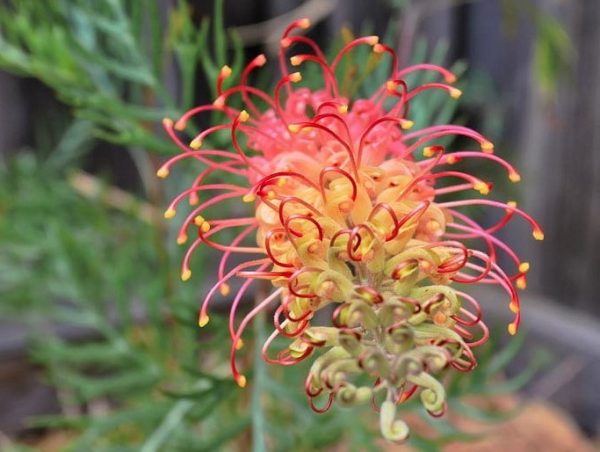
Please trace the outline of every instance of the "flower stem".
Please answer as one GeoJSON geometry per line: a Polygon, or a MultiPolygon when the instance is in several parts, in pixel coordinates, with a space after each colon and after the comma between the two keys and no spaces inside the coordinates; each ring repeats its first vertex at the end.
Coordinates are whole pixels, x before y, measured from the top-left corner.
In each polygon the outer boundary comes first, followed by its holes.
{"type": "MultiPolygon", "coordinates": [[[[253,367],[254,369],[251,399],[252,419],[252,450],[255,452],[267,452],[265,441],[266,425],[262,404],[263,385],[266,377],[266,370],[265,363],[262,358],[261,349],[260,345],[266,340],[265,327],[266,329],[265,312],[260,312],[254,320],[254,360],[253,367]]],[[[256,293],[256,299],[260,300],[268,288],[261,284],[256,293]]]]}

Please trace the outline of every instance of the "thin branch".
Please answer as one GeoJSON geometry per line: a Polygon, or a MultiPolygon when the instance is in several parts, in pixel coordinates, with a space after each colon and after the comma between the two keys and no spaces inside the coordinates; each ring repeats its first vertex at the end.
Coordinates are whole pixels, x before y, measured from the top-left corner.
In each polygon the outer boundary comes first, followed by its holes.
{"type": "MultiPolygon", "coordinates": [[[[262,357],[261,344],[266,340],[265,331],[266,325],[264,312],[260,312],[256,317],[254,321],[254,361],[253,365],[254,369],[253,376],[251,405],[252,411],[252,443],[254,452],[267,452],[267,447],[265,442],[266,428],[266,421],[264,415],[262,404],[262,400],[264,391],[264,381],[266,377],[266,370],[265,363],[262,357]]],[[[258,300],[262,299],[264,294],[268,289],[264,286],[259,288],[256,295],[258,300]]]]}
{"type": "Polygon", "coordinates": [[[310,0],[305,2],[296,8],[286,13],[265,21],[243,26],[236,27],[231,30],[238,34],[245,45],[267,44],[268,45],[278,45],[280,37],[287,26],[296,19],[305,17],[310,19],[315,23],[320,21],[326,17],[336,8],[339,0],[310,0]]]}

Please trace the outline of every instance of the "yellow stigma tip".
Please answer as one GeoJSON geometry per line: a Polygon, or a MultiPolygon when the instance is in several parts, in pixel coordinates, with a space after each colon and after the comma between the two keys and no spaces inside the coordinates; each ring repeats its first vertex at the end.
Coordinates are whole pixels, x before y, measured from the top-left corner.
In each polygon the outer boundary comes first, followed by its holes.
{"type": "Polygon", "coordinates": [[[175,217],[176,213],[175,209],[169,208],[164,213],[164,218],[169,219],[175,217]]]}
{"type": "Polygon", "coordinates": [[[294,83],[300,82],[302,80],[302,76],[300,72],[295,72],[291,74],[290,75],[290,81],[294,83]]]}
{"type": "Polygon", "coordinates": [[[211,228],[211,224],[205,221],[200,227],[200,228],[203,233],[207,233],[211,228]]]}
{"type": "Polygon", "coordinates": [[[203,143],[202,139],[198,137],[196,137],[190,142],[189,147],[195,150],[200,149],[203,143]]]}
{"type": "Polygon", "coordinates": [[[524,276],[520,276],[522,277],[517,278],[516,282],[517,288],[521,290],[525,290],[527,287],[527,281],[525,277],[524,276]]]}
{"type": "Polygon", "coordinates": [[[398,85],[395,81],[391,81],[391,80],[386,82],[386,88],[388,92],[393,93],[395,92],[398,85]]]}
{"type": "Polygon", "coordinates": [[[455,75],[453,74],[449,74],[445,76],[445,79],[447,83],[451,84],[455,83],[457,79],[455,75]]]}
{"type": "Polygon", "coordinates": [[[227,284],[221,284],[219,289],[222,296],[227,296],[230,292],[230,286],[227,284]]]}
{"type": "Polygon", "coordinates": [[[507,328],[509,333],[509,334],[514,336],[517,332],[517,327],[514,323],[510,323],[507,328]]]}
{"type": "Polygon", "coordinates": [[[194,218],[194,224],[197,226],[201,226],[205,221],[205,219],[201,216],[199,215],[194,218]]]}
{"type": "Polygon", "coordinates": [[[246,110],[242,110],[239,114],[238,118],[240,122],[246,122],[248,121],[250,117],[246,110]]]}
{"type": "Polygon", "coordinates": [[[304,19],[299,20],[298,24],[301,28],[306,29],[310,27],[311,23],[310,19],[306,18],[302,18],[304,19]]]}
{"type": "Polygon", "coordinates": [[[277,180],[277,185],[278,187],[282,187],[287,184],[287,179],[282,177],[277,180]]]}
{"type": "Polygon", "coordinates": [[[534,236],[535,240],[540,240],[538,241],[544,240],[544,233],[540,230],[538,229],[533,231],[533,238],[534,236]]]}
{"type": "Polygon", "coordinates": [[[181,276],[181,280],[184,281],[184,282],[189,280],[190,279],[192,274],[191,270],[187,269],[186,269],[182,271],[181,276]]]}
{"type": "Polygon", "coordinates": [[[187,120],[181,119],[177,121],[174,126],[175,130],[179,131],[183,131],[186,127],[187,123],[186,121],[187,120]]]}
{"type": "Polygon", "coordinates": [[[457,99],[461,97],[462,95],[462,91],[456,88],[451,88],[449,91],[450,96],[455,99],[457,99]]]}
{"type": "Polygon", "coordinates": [[[156,175],[160,178],[166,178],[169,174],[169,170],[167,167],[163,166],[157,170],[156,175]]]}
{"type": "Polygon", "coordinates": [[[242,339],[240,339],[236,342],[235,347],[236,348],[234,349],[239,350],[244,347],[244,343],[242,339]]]}
{"type": "Polygon", "coordinates": [[[228,65],[224,65],[221,69],[221,76],[224,78],[226,78],[230,76],[232,72],[232,70],[228,65]]]}
{"type": "Polygon", "coordinates": [[[401,128],[407,130],[407,129],[411,129],[414,125],[414,122],[410,120],[404,120],[404,119],[400,121],[401,128]]]}
{"type": "Polygon", "coordinates": [[[523,262],[519,265],[518,270],[519,268],[519,272],[524,273],[528,272],[530,268],[530,264],[527,262],[523,262]]]}
{"type": "Polygon", "coordinates": [[[373,46],[373,52],[379,54],[384,52],[385,50],[385,48],[380,44],[378,43],[373,46]]]}
{"type": "Polygon", "coordinates": [[[457,162],[457,158],[453,156],[448,156],[446,160],[447,163],[451,165],[456,163],[457,162]]]}
{"type": "Polygon", "coordinates": [[[173,120],[169,118],[164,118],[162,121],[164,127],[168,128],[172,128],[173,126],[173,120]]]}
{"type": "Polygon", "coordinates": [[[510,303],[509,306],[510,311],[516,314],[517,313],[521,310],[520,309],[519,305],[518,305],[514,303],[510,303]]]}
{"type": "Polygon", "coordinates": [[[374,35],[372,36],[367,37],[366,41],[369,45],[374,46],[376,46],[379,42],[379,36],[374,35]]]}
{"type": "Polygon", "coordinates": [[[432,147],[430,146],[428,146],[423,149],[423,155],[428,158],[432,157],[434,154],[435,153],[432,147]]]}
{"type": "Polygon", "coordinates": [[[242,388],[244,388],[246,386],[247,382],[246,377],[242,375],[239,375],[236,379],[236,383],[242,388]]]}
{"type": "Polygon", "coordinates": [[[213,105],[217,108],[223,108],[225,104],[225,101],[223,97],[221,96],[219,96],[219,97],[214,100],[216,101],[213,101],[213,105]]]}
{"type": "Polygon", "coordinates": [[[267,59],[265,55],[263,54],[261,54],[257,56],[254,61],[256,65],[261,66],[263,66],[267,61],[267,59]]]}
{"type": "Polygon", "coordinates": [[[210,319],[208,315],[204,314],[201,314],[200,318],[198,323],[199,327],[203,327],[207,325],[208,324],[210,319]]]}
{"type": "Polygon", "coordinates": [[[338,112],[341,114],[346,114],[348,111],[348,105],[344,104],[338,107],[338,112]]]}
{"type": "Polygon", "coordinates": [[[521,180],[521,176],[517,173],[510,173],[509,176],[509,180],[514,183],[516,183],[520,181],[521,180]]]}
{"type": "Polygon", "coordinates": [[[186,243],[188,238],[187,235],[184,234],[177,237],[177,243],[178,245],[182,245],[186,243]]]}
{"type": "Polygon", "coordinates": [[[249,194],[244,195],[242,199],[243,202],[248,203],[254,202],[256,198],[255,194],[251,193],[247,193],[249,194]]]}
{"type": "Polygon", "coordinates": [[[300,131],[301,127],[300,125],[296,124],[289,124],[288,126],[288,130],[292,133],[296,133],[300,131]]]}
{"type": "Polygon", "coordinates": [[[297,56],[293,56],[290,58],[290,62],[292,66],[296,66],[300,65],[302,61],[301,57],[297,56]]]}
{"type": "Polygon", "coordinates": [[[482,151],[488,153],[492,153],[494,150],[494,144],[491,142],[486,140],[481,143],[481,147],[482,151]]]}
{"type": "Polygon", "coordinates": [[[517,208],[517,203],[514,201],[509,201],[505,204],[507,204],[507,206],[513,209],[517,208]]]}
{"type": "Polygon", "coordinates": [[[477,181],[479,182],[474,183],[473,188],[483,195],[488,195],[490,191],[489,187],[486,183],[482,181],[477,181]]]}

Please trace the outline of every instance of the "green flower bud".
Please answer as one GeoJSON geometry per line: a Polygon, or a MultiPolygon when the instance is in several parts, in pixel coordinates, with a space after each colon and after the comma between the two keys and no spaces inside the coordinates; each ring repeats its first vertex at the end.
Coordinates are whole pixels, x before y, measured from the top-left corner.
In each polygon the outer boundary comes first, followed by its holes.
{"type": "Polygon", "coordinates": [[[350,327],[360,327],[364,329],[370,329],[375,328],[378,324],[378,320],[373,307],[361,300],[354,300],[349,303],[347,308],[342,311],[342,320],[345,320],[344,324],[350,327]]]}
{"type": "Polygon", "coordinates": [[[329,388],[336,388],[347,380],[348,374],[360,372],[356,359],[350,358],[348,359],[343,359],[330,362],[327,366],[322,368],[319,376],[322,382],[329,388]]]}
{"type": "Polygon", "coordinates": [[[407,425],[404,421],[395,418],[396,416],[396,405],[391,401],[384,401],[381,407],[380,416],[380,429],[384,438],[390,441],[401,442],[407,439],[409,434],[409,430],[407,425]]]}
{"type": "Polygon", "coordinates": [[[331,270],[326,270],[320,273],[314,284],[314,292],[321,298],[329,301],[342,302],[349,299],[354,289],[352,281],[347,278],[342,274],[331,270]]]}
{"type": "Polygon", "coordinates": [[[388,329],[384,342],[385,350],[392,354],[398,355],[411,349],[414,345],[414,336],[412,328],[402,325],[403,326],[392,327],[388,329]]]}
{"type": "Polygon", "coordinates": [[[407,377],[408,381],[419,386],[426,388],[420,393],[421,400],[425,408],[430,412],[435,415],[443,413],[446,396],[445,389],[439,381],[426,372],[422,372],[417,375],[411,375],[407,377]]]}
{"type": "Polygon", "coordinates": [[[304,338],[309,342],[314,345],[320,347],[325,346],[329,347],[333,346],[338,345],[339,341],[339,337],[340,329],[333,327],[320,327],[310,327],[305,330],[303,334],[304,338]]]}
{"type": "Polygon", "coordinates": [[[385,357],[381,351],[376,348],[372,347],[365,350],[358,359],[359,366],[367,373],[378,377],[385,378],[389,375],[390,367],[386,357],[385,357]]]}
{"type": "Polygon", "coordinates": [[[343,347],[349,354],[353,356],[357,356],[363,349],[360,340],[360,336],[347,332],[340,331],[339,335],[338,340],[339,345],[343,347]]]}
{"type": "Polygon", "coordinates": [[[368,387],[362,387],[356,388],[353,384],[347,383],[338,391],[336,395],[336,399],[342,404],[347,406],[354,405],[363,404],[369,401],[373,394],[372,388],[368,387]]]}
{"type": "Polygon", "coordinates": [[[311,367],[310,373],[316,376],[320,374],[321,370],[327,366],[332,362],[337,360],[349,358],[351,356],[342,347],[337,346],[333,347],[314,361],[313,365],[311,367]]]}
{"type": "Polygon", "coordinates": [[[422,359],[427,368],[430,372],[435,373],[440,371],[448,364],[449,358],[449,354],[444,348],[437,346],[422,346],[417,349],[419,353],[422,357],[422,359]]]}

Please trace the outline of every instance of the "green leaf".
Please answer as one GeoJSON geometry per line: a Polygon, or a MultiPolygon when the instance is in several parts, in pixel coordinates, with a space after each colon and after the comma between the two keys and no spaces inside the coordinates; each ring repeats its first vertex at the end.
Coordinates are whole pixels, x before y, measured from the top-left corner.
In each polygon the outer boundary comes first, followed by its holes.
{"type": "Polygon", "coordinates": [[[548,99],[552,98],[556,90],[559,79],[563,75],[572,59],[572,45],[568,34],[558,20],[550,14],[539,13],[537,23],[537,32],[534,47],[534,68],[541,92],[548,99]]]}

